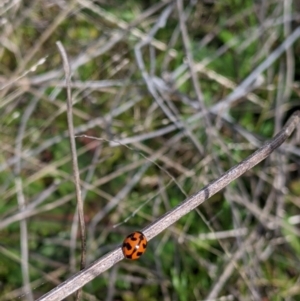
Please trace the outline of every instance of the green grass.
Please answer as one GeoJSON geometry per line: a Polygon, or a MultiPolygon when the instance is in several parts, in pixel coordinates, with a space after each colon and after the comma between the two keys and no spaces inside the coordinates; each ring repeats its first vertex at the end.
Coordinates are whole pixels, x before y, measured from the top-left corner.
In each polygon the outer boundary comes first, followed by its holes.
{"type": "MultiPolygon", "coordinates": [[[[141,53],[146,71],[164,83],[168,91],[158,84],[155,91],[173,115],[168,117],[152,94],[138,66],[134,47],[149,35],[165,7],[140,21],[126,33],[121,22],[132,23],[159,1],[114,1],[108,3],[86,1],[90,7],[75,6],[68,16],[58,22],[58,17],[71,3],[65,2],[66,8],[37,1],[7,9],[7,23],[1,25],[0,70],[0,139],[1,143],[0,160],[0,223],[20,214],[15,180],[21,177],[25,206],[32,214],[26,218],[28,236],[22,238],[20,219],[13,220],[0,229],[0,301],[27,297],[19,288],[23,287],[21,241],[28,243],[29,276],[34,300],[72,275],[70,245],[76,202],[69,140],[67,136],[66,93],[61,58],[55,43],[62,41],[71,62],[79,63],[79,57],[86,60],[72,68],[72,81],[87,83],[84,88],[72,87],[74,124],[77,134],[107,139],[93,145],[94,139],[76,137],[82,191],[85,196],[85,222],[89,234],[93,220],[130,182],[151,157],[160,152],[134,186],[126,192],[96,225],[93,236],[87,246],[89,261],[93,261],[117,247],[130,231],[141,230],[189,196],[202,188],[257,149],[256,141],[266,141],[274,135],[276,121],[282,124],[298,101],[297,85],[282,83],[290,71],[285,54],[262,74],[264,82],[249,95],[238,99],[216,115],[210,114],[189,124],[188,120],[202,110],[186,61],[185,47],[181,38],[176,0],[172,13],[141,53]],[[187,131],[179,129],[123,146],[111,146],[109,142],[151,134],[173,124],[175,119],[183,121],[187,131]],[[35,99],[39,99],[25,125],[21,158],[17,155],[16,140],[29,108],[35,99]],[[105,80],[121,80],[124,86],[94,87],[91,83],[105,80]],[[47,60],[34,70],[29,69],[45,56],[47,60]],[[16,175],[15,166],[17,159],[21,161],[21,172],[16,175]],[[285,99],[281,96],[285,88],[290,88],[290,97],[285,99]],[[117,111],[134,100],[139,100],[123,112],[117,111]],[[42,195],[53,185],[57,185],[47,197],[42,195]],[[24,61],[33,53],[35,45],[39,45],[31,59],[24,61]],[[51,27],[46,39],[41,39],[51,27]],[[195,140],[199,143],[201,150],[196,147],[195,140]]],[[[285,146],[278,152],[234,182],[149,242],[148,250],[140,260],[132,262],[124,260],[85,286],[83,300],[90,295],[97,300],[109,300],[135,300],[206,300],[237,252],[245,247],[251,233],[257,233],[257,237],[236,261],[228,277],[215,298],[242,300],[254,298],[254,292],[263,300],[297,300],[300,250],[297,217],[299,213],[299,150],[294,138],[290,143],[296,151],[292,152],[285,146]],[[214,239],[208,235],[218,235],[234,229],[236,234],[214,239]],[[268,228],[268,217],[282,221],[268,228]],[[247,234],[237,235],[239,229],[247,229],[247,234]],[[257,212],[268,215],[260,221],[257,212]]],[[[187,0],[183,5],[190,13],[186,21],[190,43],[188,47],[192,55],[206,110],[211,109],[227,96],[286,39],[283,24],[275,25],[275,20],[284,14],[282,4],[266,0],[264,9],[250,1],[198,1],[192,8],[187,0]],[[274,19],[274,25],[267,27],[268,19],[274,19]],[[204,69],[199,69],[198,64],[207,63],[204,69]],[[259,29],[262,34],[252,38],[259,29]],[[202,39],[212,37],[206,44],[202,39]]],[[[76,237],[75,261],[77,271],[80,261],[80,233],[76,237]]],[[[295,59],[293,67],[296,71],[293,80],[298,81],[299,60],[295,59]]]]}

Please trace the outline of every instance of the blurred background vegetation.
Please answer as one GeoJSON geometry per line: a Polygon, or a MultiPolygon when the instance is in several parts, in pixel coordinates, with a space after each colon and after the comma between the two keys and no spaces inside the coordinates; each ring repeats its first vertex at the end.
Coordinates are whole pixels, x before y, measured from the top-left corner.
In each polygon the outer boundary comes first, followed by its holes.
{"type": "MultiPolygon", "coordinates": [[[[300,14],[299,2],[290,0],[181,1],[55,0],[48,1],[2,0],[0,4],[0,148],[0,300],[32,300],[38,298],[78,271],[80,255],[80,241],[66,117],[66,93],[62,62],[55,42],[61,41],[68,53],[72,70],[72,86],[74,122],[87,230],[88,263],[94,261],[119,245],[127,234],[135,230],[140,230],[256,150],[262,143],[278,132],[291,113],[299,107],[300,45],[298,40],[258,75],[241,95],[236,88],[252,75],[256,67],[269,61],[271,56],[299,26],[300,14]]],[[[295,136],[266,160],[151,241],[144,256],[138,261],[122,261],[84,287],[82,300],[265,300],[300,300],[300,254],[299,231],[300,215],[299,144],[295,136]]]]}

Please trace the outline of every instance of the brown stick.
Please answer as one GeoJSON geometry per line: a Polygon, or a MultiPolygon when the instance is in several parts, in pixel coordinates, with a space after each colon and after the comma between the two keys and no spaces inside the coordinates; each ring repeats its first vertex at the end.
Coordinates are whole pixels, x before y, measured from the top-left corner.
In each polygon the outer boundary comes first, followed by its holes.
{"type": "MultiPolygon", "coordinates": [[[[72,156],[72,160],[74,179],[76,191],[77,204],[77,208],[79,219],[80,226],[81,244],[81,259],[80,268],[84,270],[86,263],[86,230],[84,218],[84,210],[80,184],[80,178],[77,157],[74,128],[73,123],[73,115],[72,108],[73,104],[71,90],[71,69],[67,55],[66,51],[60,41],[56,43],[62,58],[66,80],[67,96],[67,115],[69,135],[71,151],[72,156]]],[[[81,290],[78,290],[76,300],[81,300],[81,290]]]]}

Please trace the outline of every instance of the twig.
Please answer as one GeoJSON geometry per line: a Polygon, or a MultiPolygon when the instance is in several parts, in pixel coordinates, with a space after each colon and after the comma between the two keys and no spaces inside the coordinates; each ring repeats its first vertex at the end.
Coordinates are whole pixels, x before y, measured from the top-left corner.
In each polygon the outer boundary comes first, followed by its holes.
{"type": "MultiPolygon", "coordinates": [[[[71,83],[71,70],[67,55],[65,50],[63,46],[60,41],[56,43],[62,58],[64,70],[66,78],[67,92],[67,112],[68,126],[70,142],[72,158],[72,162],[74,175],[75,185],[76,189],[77,205],[80,227],[81,241],[81,259],[80,268],[83,269],[85,268],[86,260],[86,231],[84,217],[84,211],[82,197],[81,195],[80,178],[77,159],[76,145],[75,140],[75,136],[73,124],[72,106],[71,83]]],[[[81,290],[77,292],[76,300],[80,300],[81,290]]]]}
{"type": "MultiPolygon", "coordinates": [[[[70,269],[71,273],[75,273],[76,263],[76,252],[75,254],[76,248],[77,239],[78,227],[78,223],[79,215],[75,213],[72,224],[70,242],[70,269]]],[[[101,153],[103,147],[99,144],[95,150],[91,164],[88,169],[85,181],[87,183],[91,182],[93,176],[95,172],[96,166],[99,161],[99,157],[101,153]]],[[[82,194],[82,198],[84,203],[87,193],[88,189],[87,187],[83,187],[82,194]]]]}
{"type": "MultiPolygon", "coordinates": [[[[17,160],[14,171],[15,173],[15,183],[17,195],[19,210],[22,214],[26,209],[26,204],[25,197],[23,191],[23,184],[21,176],[21,163],[22,159],[21,155],[22,151],[24,135],[27,123],[37,104],[39,100],[33,99],[26,109],[22,117],[22,121],[20,126],[16,140],[16,145],[15,149],[17,160]]],[[[33,295],[30,283],[29,265],[28,236],[27,219],[20,220],[20,231],[21,253],[22,258],[21,263],[24,295],[26,296],[26,300],[31,301],[33,300],[33,295]]]]}
{"type": "MultiPolygon", "coordinates": [[[[251,155],[240,163],[226,172],[216,180],[181,203],[176,207],[145,228],[143,232],[149,241],[185,215],[197,207],[209,198],[225,187],[243,174],[266,158],[284,142],[292,133],[300,121],[300,111],[296,111],[290,118],[287,123],[279,133],[272,139],[264,144],[264,145],[251,155]]],[[[62,300],[111,267],[124,258],[120,245],[119,247],[104,256],[96,261],[87,268],[76,274],[37,300],[39,301],[53,301],[62,300]]]]}

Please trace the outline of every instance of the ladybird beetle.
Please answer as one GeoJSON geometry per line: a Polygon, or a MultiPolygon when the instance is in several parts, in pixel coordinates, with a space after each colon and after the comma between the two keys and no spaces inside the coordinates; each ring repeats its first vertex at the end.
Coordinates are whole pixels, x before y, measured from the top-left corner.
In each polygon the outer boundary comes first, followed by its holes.
{"type": "Polygon", "coordinates": [[[137,231],[128,235],[123,242],[122,249],[124,256],[129,259],[134,260],[139,258],[146,250],[147,244],[147,240],[145,236],[142,232],[137,231]]]}

